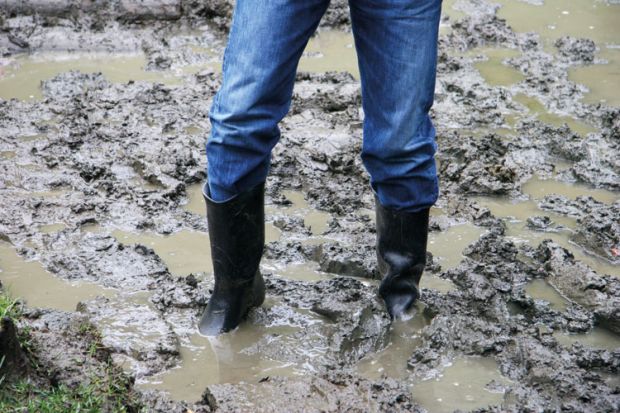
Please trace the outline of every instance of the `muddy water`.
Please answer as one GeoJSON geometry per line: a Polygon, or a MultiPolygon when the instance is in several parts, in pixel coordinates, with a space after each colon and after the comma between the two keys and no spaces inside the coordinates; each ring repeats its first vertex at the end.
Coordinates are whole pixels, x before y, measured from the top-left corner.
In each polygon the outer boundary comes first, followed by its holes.
{"type": "Polygon", "coordinates": [[[620,5],[602,0],[558,0],[530,1],[496,0],[495,2],[501,4],[498,16],[507,20],[508,24],[517,32],[537,32],[543,39],[549,43],[562,36],[587,37],[600,44],[613,43],[618,42],[617,24],[620,19],[620,5]]]}
{"type": "Polygon", "coordinates": [[[439,413],[444,412],[452,412],[456,410],[468,411],[493,405],[501,404],[503,397],[502,384],[506,385],[510,382],[502,376],[494,359],[478,357],[462,357],[456,359],[452,364],[446,367],[439,377],[420,382],[415,384],[412,392],[415,400],[430,411],[439,413]]]}
{"type": "Polygon", "coordinates": [[[497,16],[504,18],[512,28],[518,32],[537,32],[541,37],[548,52],[555,53],[553,42],[563,36],[583,37],[594,40],[600,50],[596,58],[607,60],[608,64],[599,64],[574,68],[569,71],[569,79],[587,86],[590,91],[583,100],[589,103],[603,102],[615,106],[620,105],[620,99],[617,86],[620,82],[620,73],[618,69],[620,61],[620,38],[618,34],[617,23],[620,19],[620,4],[614,1],[596,0],[573,0],[569,2],[564,0],[524,1],[496,0],[501,6],[497,16]]]}
{"type": "Polygon", "coordinates": [[[359,71],[357,63],[357,57],[354,46],[352,34],[333,30],[326,30],[318,33],[310,40],[299,63],[299,70],[304,71],[318,72],[335,71],[346,71],[350,73],[357,79],[359,79],[359,71]]]}
{"type": "Polygon", "coordinates": [[[591,347],[612,350],[620,349],[620,336],[617,335],[601,327],[596,327],[586,334],[568,334],[560,332],[555,332],[554,336],[562,345],[570,347],[575,343],[579,343],[591,347]]]}
{"type": "MultiPolygon", "coordinates": [[[[597,131],[597,129],[590,125],[570,117],[557,115],[549,112],[539,100],[533,97],[532,97],[519,93],[513,97],[513,100],[521,104],[527,108],[528,112],[525,117],[531,117],[545,123],[559,127],[565,124],[569,126],[574,132],[583,136],[587,135],[589,133],[597,131]]],[[[522,116],[517,116],[517,118],[522,118],[522,116]]]]}
{"type": "Polygon", "coordinates": [[[212,273],[213,269],[211,259],[210,247],[208,234],[194,231],[181,231],[168,235],[163,236],[158,234],[134,233],[130,233],[116,230],[111,234],[120,242],[124,244],[140,244],[152,248],[164,262],[172,274],[179,276],[191,273],[196,274],[212,273]]]}
{"type": "Polygon", "coordinates": [[[519,52],[515,50],[503,48],[482,48],[469,51],[468,56],[476,56],[481,55],[487,59],[479,61],[474,65],[489,84],[493,86],[508,86],[521,81],[525,79],[524,75],[516,69],[505,64],[504,60],[511,57],[519,56],[519,52]]]}
{"type": "Polygon", "coordinates": [[[314,262],[307,262],[283,264],[279,263],[276,261],[263,259],[261,263],[261,270],[264,272],[272,273],[283,278],[291,280],[308,281],[318,281],[333,278],[332,274],[327,273],[320,271],[318,263],[314,262]]]}
{"type": "Polygon", "coordinates": [[[96,284],[87,282],[71,283],[58,278],[44,269],[38,261],[27,261],[17,254],[12,245],[0,240],[0,281],[13,297],[19,297],[32,307],[48,308],[67,311],[75,311],[78,302],[101,296],[111,297],[117,294],[116,290],[102,288],[96,284]]]}
{"type": "Polygon", "coordinates": [[[430,324],[431,319],[424,314],[424,306],[418,302],[415,313],[410,320],[400,321],[393,323],[389,333],[389,341],[384,350],[366,357],[359,362],[357,366],[358,371],[365,377],[373,379],[377,379],[384,375],[400,379],[406,379],[408,376],[407,362],[416,346],[420,344],[420,331],[426,326],[430,324]]]}
{"type": "Polygon", "coordinates": [[[436,257],[443,270],[445,270],[456,267],[463,258],[462,251],[469,245],[477,240],[483,234],[484,230],[478,227],[468,223],[451,226],[447,231],[429,233],[428,244],[428,250],[436,257]]]}
{"type": "Polygon", "coordinates": [[[546,281],[541,279],[534,279],[525,288],[526,293],[536,300],[542,300],[548,302],[551,308],[560,311],[565,311],[569,302],[554,288],[546,281]]]}
{"type": "Polygon", "coordinates": [[[301,191],[295,191],[289,190],[287,191],[283,191],[283,195],[292,202],[292,205],[283,209],[285,213],[292,216],[302,216],[304,220],[304,226],[312,230],[311,231],[313,235],[320,235],[328,229],[328,222],[331,217],[328,213],[320,211],[310,207],[303,194],[301,191]]]}
{"type": "Polygon", "coordinates": [[[145,72],[146,59],[144,55],[130,54],[126,55],[120,54],[109,54],[95,53],[93,54],[56,52],[17,57],[9,66],[4,69],[4,76],[0,76],[0,98],[7,99],[15,98],[25,100],[42,98],[40,87],[41,81],[50,79],[61,73],[76,70],[86,73],[94,73],[101,72],[110,82],[125,83],[131,80],[137,81],[141,80],[171,84],[178,84],[180,79],[171,73],[153,72],[145,72]]]}
{"type": "Polygon", "coordinates": [[[477,201],[482,205],[488,207],[495,216],[506,219],[507,230],[506,235],[517,243],[526,243],[534,247],[538,246],[543,240],[550,239],[567,249],[579,260],[585,263],[600,274],[606,274],[620,276],[619,269],[605,260],[587,253],[572,243],[569,239],[571,232],[575,225],[575,219],[540,210],[533,201],[515,202],[493,198],[478,198],[477,201]],[[554,221],[567,229],[559,232],[539,232],[528,229],[525,222],[527,217],[536,216],[548,216],[554,221]]]}
{"type": "MultiPolygon", "coordinates": [[[[154,377],[149,377],[147,381],[139,382],[138,386],[145,389],[159,389],[167,392],[176,400],[197,400],[207,385],[221,383],[257,382],[266,376],[288,376],[301,375],[314,369],[310,362],[293,363],[285,360],[273,359],[254,352],[251,348],[262,339],[268,338],[272,346],[281,343],[295,341],[294,333],[301,328],[283,323],[269,326],[262,326],[244,323],[242,327],[221,336],[208,338],[195,334],[183,340],[180,352],[182,362],[179,366],[154,377]]],[[[304,311],[304,315],[311,325],[323,322],[320,316],[304,311]]],[[[324,349],[316,348],[304,356],[309,360],[323,353],[324,349]]],[[[268,297],[262,307],[267,309],[277,306],[277,302],[268,297]]]]}
{"type": "Polygon", "coordinates": [[[570,183],[559,181],[555,179],[548,179],[544,180],[535,176],[522,185],[522,191],[534,199],[541,199],[550,194],[561,195],[573,199],[579,196],[590,196],[598,201],[606,203],[613,203],[620,199],[620,193],[616,193],[609,191],[590,187],[584,184],[576,183],[570,183]]]}
{"type": "Polygon", "coordinates": [[[431,412],[451,412],[458,409],[471,410],[501,403],[503,396],[503,391],[486,387],[491,383],[508,384],[508,380],[502,376],[495,361],[491,358],[469,357],[456,358],[453,363],[446,367],[439,376],[420,381],[410,381],[407,363],[416,346],[420,344],[420,331],[432,321],[424,313],[424,308],[423,304],[418,304],[416,313],[411,319],[404,322],[395,322],[390,331],[389,343],[383,351],[367,357],[358,363],[358,372],[365,377],[372,379],[378,379],[383,375],[409,381],[409,386],[415,401],[431,412]]]}
{"type": "Polygon", "coordinates": [[[601,51],[595,56],[608,62],[605,64],[598,64],[573,68],[569,72],[569,79],[577,83],[585,85],[589,90],[583,101],[589,103],[595,103],[602,102],[614,106],[620,106],[620,36],[617,36],[616,43],[612,46],[601,46],[601,51]]]}
{"type": "Polygon", "coordinates": [[[557,194],[572,198],[579,196],[591,196],[600,201],[608,203],[614,202],[619,198],[618,194],[609,191],[591,188],[585,185],[565,183],[554,179],[542,180],[538,177],[534,177],[524,184],[521,190],[532,199],[521,201],[515,201],[500,197],[480,197],[474,198],[478,203],[490,209],[493,214],[506,220],[507,228],[507,235],[517,242],[525,242],[535,247],[545,239],[550,239],[572,252],[576,259],[582,261],[599,273],[620,276],[620,268],[603,259],[588,253],[571,242],[569,238],[576,226],[576,219],[540,209],[539,210],[536,201],[550,194],[557,194]],[[530,230],[526,224],[526,220],[533,216],[548,216],[557,226],[557,232],[543,232],[530,230]]]}

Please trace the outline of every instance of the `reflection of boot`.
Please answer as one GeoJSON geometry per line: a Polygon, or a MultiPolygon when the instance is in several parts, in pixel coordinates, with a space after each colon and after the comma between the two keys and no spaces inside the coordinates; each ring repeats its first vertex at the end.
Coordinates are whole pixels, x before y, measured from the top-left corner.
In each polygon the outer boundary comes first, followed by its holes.
{"type": "Polygon", "coordinates": [[[204,335],[211,336],[232,330],[237,327],[250,308],[262,305],[265,295],[265,287],[263,279],[258,269],[264,246],[264,184],[260,184],[228,201],[216,202],[209,198],[208,185],[204,186],[203,193],[207,207],[207,215],[215,282],[213,293],[200,321],[199,332],[204,335]]]}
{"type": "Polygon", "coordinates": [[[419,282],[425,266],[429,218],[429,208],[416,212],[409,212],[397,211],[383,207],[375,197],[376,212],[378,268],[383,278],[378,292],[384,300],[388,311],[392,319],[399,318],[410,308],[419,296],[419,282]]]}

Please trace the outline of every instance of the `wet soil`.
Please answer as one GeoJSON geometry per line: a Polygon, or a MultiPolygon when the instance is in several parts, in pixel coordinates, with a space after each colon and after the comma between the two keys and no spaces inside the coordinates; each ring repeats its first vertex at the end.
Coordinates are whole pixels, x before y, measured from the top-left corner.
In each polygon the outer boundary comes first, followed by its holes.
{"type": "Polygon", "coordinates": [[[56,346],[48,365],[74,382],[88,379],[71,360],[89,342],[69,328],[84,319],[95,327],[112,363],[130,377],[149,411],[454,411],[618,411],[620,407],[620,165],[620,108],[617,101],[617,39],[609,22],[620,15],[620,5],[612,2],[504,1],[461,0],[444,2],[435,103],[432,112],[437,131],[441,196],[432,212],[428,262],[420,302],[408,321],[391,324],[377,295],[373,199],[360,158],[363,114],[346,1],[334,1],[301,61],[290,112],[281,124],[282,138],[274,153],[267,189],[267,243],[261,267],[267,282],[267,300],[239,329],[214,340],[198,336],[195,324],[209,297],[213,281],[200,184],[205,178],[204,144],[209,133],[208,109],[221,81],[219,66],[232,9],[229,1],[150,0],[146,8],[133,1],[67,2],[5,1],[0,8],[0,278],[7,289],[24,300],[40,330],[39,352],[56,346]]]}

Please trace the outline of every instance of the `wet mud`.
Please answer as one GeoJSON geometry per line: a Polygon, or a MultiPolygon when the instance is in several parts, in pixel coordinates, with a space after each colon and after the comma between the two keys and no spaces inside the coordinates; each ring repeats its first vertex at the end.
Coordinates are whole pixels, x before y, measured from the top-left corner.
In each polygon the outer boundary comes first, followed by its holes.
{"type": "Polygon", "coordinates": [[[197,335],[196,322],[214,286],[200,184],[206,178],[204,144],[210,130],[208,110],[222,78],[219,67],[232,11],[232,2],[178,0],[67,2],[7,1],[0,3],[0,274],[3,287],[23,300],[43,362],[65,384],[88,379],[73,360],[92,340],[75,329],[85,321],[100,334],[106,360],[125,372],[148,411],[467,411],[618,411],[620,407],[620,136],[620,106],[600,73],[617,80],[617,45],[610,19],[620,15],[618,3],[577,1],[564,8],[556,1],[444,1],[435,102],[432,113],[437,133],[441,196],[431,215],[428,258],[420,302],[407,321],[391,324],[377,294],[373,197],[360,157],[362,133],[361,97],[346,1],[334,1],[302,58],[290,112],[281,123],[282,139],[275,149],[266,188],[267,242],[261,269],[266,278],[267,299],[239,329],[213,340],[197,335]],[[542,24],[537,15],[554,19],[555,29],[542,24]]]}

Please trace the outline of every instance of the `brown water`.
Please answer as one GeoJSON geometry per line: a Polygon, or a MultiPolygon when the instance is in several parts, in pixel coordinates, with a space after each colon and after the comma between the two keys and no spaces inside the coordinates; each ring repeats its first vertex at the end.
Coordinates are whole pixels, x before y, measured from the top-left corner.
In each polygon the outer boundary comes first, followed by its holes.
{"type": "Polygon", "coordinates": [[[284,207],[282,210],[285,214],[293,216],[299,216],[303,217],[305,227],[310,228],[313,235],[320,235],[328,229],[328,223],[331,217],[329,213],[317,210],[309,206],[308,202],[306,201],[302,192],[300,191],[287,190],[282,192],[292,203],[292,206],[284,207]]]}
{"type": "Polygon", "coordinates": [[[611,204],[620,199],[620,194],[602,189],[593,188],[587,185],[579,183],[571,183],[555,180],[557,179],[547,179],[543,180],[535,176],[522,185],[522,191],[531,198],[538,200],[542,199],[547,195],[554,194],[564,196],[571,199],[574,199],[580,196],[590,196],[598,201],[611,204]]]}
{"type": "Polygon", "coordinates": [[[82,53],[50,52],[31,55],[24,55],[16,57],[12,63],[6,68],[4,75],[0,77],[0,98],[5,99],[37,100],[42,98],[40,87],[40,82],[52,78],[58,74],[72,70],[77,70],[84,73],[94,73],[101,72],[109,81],[117,83],[125,83],[131,80],[157,82],[169,84],[180,84],[180,78],[172,73],[145,71],[146,59],[144,55],[138,54],[82,53]]]}
{"type": "Polygon", "coordinates": [[[494,0],[502,6],[498,12],[498,16],[507,20],[508,24],[517,32],[537,32],[545,42],[550,43],[560,37],[568,35],[576,37],[584,37],[592,39],[600,45],[618,43],[617,25],[620,20],[620,4],[611,4],[602,0],[544,0],[543,5],[536,5],[526,1],[504,0],[494,0]]]}
{"type": "MultiPolygon", "coordinates": [[[[574,132],[583,136],[587,135],[589,133],[598,131],[592,126],[573,118],[566,116],[561,116],[556,114],[550,113],[538,99],[519,93],[514,96],[513,100],[523,105],[527,108],[528,112],[525,117],[532,117],[540,121],[557,127],[561,127],[565,124],[569,126],[574,132]]],[[[523,116],[518,116],[515,118],[520,118],[523,116]]]]}
{"type": "Polygon", "coordinates": [[[346,33],[334,30],[319,31],[314,37],[313,36],[310,40],[299,63],[299,71],[319,72],[334,71],[345,71],[350,73],[357,79],[359,79],[359,71],[357,63],[357,57],[351,33],[346,33]]]}
{"type": "Polygon", "coordinates": [[[569,73],[569,79],[586,86],[590,91],[583,100],[589,103],[603,102],[615,106],[620,105],[620,39],[617,26],[620,19],[620,4],[603,0],[544,0],[543,5],[536,5],[526,1],[504,0],[495,0],[501,5],[498,16],[507,20],[508,24],[517,32],[535,32],[539,34],[547,51],[555,53],[553,42],[563,36],[584,37],[595,41],[600,50],[596,57],[609,61],[606,63],[574,68],[569,73]]]}
{"type": "Polygon", "coordinates": [[[466,55],[473,56],[483,55],[487,60],[478,61],[474,65],[478,70],[487,83],[493,86],[508,86],[519,82],[525,79],[525,76],[518,70],[504,63],[505,59],[518,56],[521,54],[516,50],[504,48],[482,48],[469,51],[466,55]]]}
{"type": "MultiPolygon", "coordinates": [[[[177,367],[138,383],[139,388],[166,390],[174,398],[180,400],[198,400],[207,385],[221,383],[257,382],[267,376],[295,376],[314,370],[311,363],[307,361],[323,353],[326,349],[316,348],[305,354],[305,361],[298,363],[287,361],[285,356],[281,359],[268,357],[260,352],[255,353],[252,349],[259,341],[266,340],[273,346],[295,347],[296,339],[294,335],[300,328],[284,322],[270,326],[260,326],[246,323],[232,332],[215,337],[207,338],[195,333],[183,339],[180,348],[181,364],[177,367]]],[[[321,317],[306,311],[302,314],[312,324],[323,322],[321,317]]],[[[279,304],[268,297],[262,307],[271,308],[279,304]]]]}
{"type": "Polygon", "coordinates": [[[462,253],[465,248],[480,238],[484,231],[483,229],[468,223],[456,225],[451,227],[445,231],[439,232],[430,232],[428,239],[428,249],[438,261],[444,271],[448,269],[456,267],[464,257],[462,253]]]}
{"type": "Polygon", "coordinates": [[[601,47],[600,52],[596,54],[598,58],[606,60],[607,64],[598,64],[586,66],[575,67],[569,71],[569,79],[577,83],[585,85],[589,90],[583,101],[589,103],[597,103],[601,102],[615,107],[620,106],[620,36],[617,36],[615,46],[601,47]]]}
{"type": "Polygon", "coordinates": [[[539,209],[534,201],[512,201],[504,198],[490,197],[478,197],[474,199],[481,205],[489,208],[493,215],[505,219],[507,227],[506,235],[518,244],[524,243],[537,247],[543,240],[550,239],[565,248],[571,251],[575,258],[583,262],[600,274],[606,274],[620,276],[620,268],[599,257],[588,253],[570,241],[570,236],[576,225],[575,219],[539,209]],[[554,223],[559,224],[565,228],[559,232],[540,232],[529,229],[526,224],[527,218],[532,216],[549,216],[554,223]]]}
{"type": "Polygon", "coordinates": [[[18,255],[13,246],[5,241],[0,241],[0,280],[11,296],[23,299],[29,306],[67,311],[75,311],[78,302],[101,296],[113,296],[117,294],[116,290],[103,288],[96,284],[87,282],[71,283],[63,280],[46,271],[38,261],[28,261],[18,255]]]}
{"type": "Polygon", "coordinates": [[[586,334],[569,334],[556,331],[553,336],[563,345],[569,347],[573,345],[573,343],[577,343],[596,348],[600,348],[610,350],[620,350],[620,336],[609,331],[601,327],[594,327],[591,331],[586,334]]]}
{"type": "Polygon", "coordinates": [[[414,384],[412,392],[414,400],[430,411],[439,413],[452,412],[458,409],[468,411],[494,405],[500,405],[503,400],[503,391],[496,388],[511,383],[499,371],[496,361],[492,358],[480,357],[459,357],[446,367],[438,377],[419,382],[414,384]]]}
{"type": "Polygon", "coordinates": [[[360,361],[357,366],[358,372],[365,377],[372,379],[379,379],[383,374],[402,380],[406,380],[409,374],[407,364],[416,346],[420,345],[420,333],[423,328],[430,324],[431,319],[424,314],[424,305],[417,302],[417,307],[411,319],[404,321],[398,321],[393,323],[389,333],[388,345],[382,351],[369,355],[360,361]]]}
{"type": "Polygon", "coordinates": [[[314,262],[306,262],[282,264],[276,261],[263,259],[261,263],[261,270],[265,273],[272,273],[283,278],[291,280],[308,281],[319,281],[333,278],[334,275],[320,271],[318,263],[314,262]]]}
{"type": "Polygon", "coordinates": [[[209,238],[207,233],[192,231],[181,231],[168,235],[163,236],[158,234],[138,233],[132,233],[115,230],[112,234],[118,241],[124,244],[140,244],[152,248],[163,261],[173,275],[182,276],[190,274],[211,274],[213,271],[210,248],[209,238]]]}
{"type": "Polygon", "coordinates": [[[528,283],[525,289],[526,293],[536,300],[542,300],[548,302],[551,308],[560,311],[565,311],[569,302],[566,298],[565,298],[553,287],[546,281],[542,279],[535,279],[528,283]]]}

